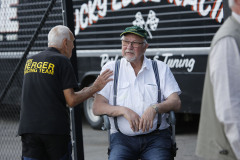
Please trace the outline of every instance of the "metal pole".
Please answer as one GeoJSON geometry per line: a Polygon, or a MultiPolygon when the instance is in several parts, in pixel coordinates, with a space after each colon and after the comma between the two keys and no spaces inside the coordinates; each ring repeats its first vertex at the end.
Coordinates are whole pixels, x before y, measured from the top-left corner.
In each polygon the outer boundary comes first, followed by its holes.
{"type": "MultiPolygon", "coordinates": [[[[72,129],[73,140],[74,152],[74,159],[77,160],[84,160],[84,153],[83,142],[82,129],[82,125],[81,110],[80,105],[78,105],[71,110],[72,129]]],[[[68,27],[72,32],[74,35],[74,21],[73,16],[74,18],[73,11],[73,7],[72,0],[62,0],[62,6],[64,25],[68,27]]],[[[71,63],[72,63],[75,73],[75,75],[78,81],[77,57],[76,54],[76,47],[74,47],[74,48],[72,51],[71,63]]],[[[75,44],[75,40],[74,42],[74,46],[76,46],[75,44]]]]}
{"type": "Polygon", "coordinates": [[[231,14],[231,9],[230,9],[228,4],[228,0],[224,0],[223,3],[224,17],[224,22],[231,14]]]}

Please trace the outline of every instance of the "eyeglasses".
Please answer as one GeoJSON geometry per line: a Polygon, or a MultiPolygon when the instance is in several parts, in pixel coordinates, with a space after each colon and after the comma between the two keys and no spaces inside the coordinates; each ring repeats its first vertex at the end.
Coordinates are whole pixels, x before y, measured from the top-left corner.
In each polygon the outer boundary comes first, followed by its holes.
{"type": "Polygon", "coordinates": [[[124,40],[122,40],[122,45],[124,46],[128,46],[130,44],[135,48],[139,47],[144,43],[146,42],[132,42],[124,40]]]}

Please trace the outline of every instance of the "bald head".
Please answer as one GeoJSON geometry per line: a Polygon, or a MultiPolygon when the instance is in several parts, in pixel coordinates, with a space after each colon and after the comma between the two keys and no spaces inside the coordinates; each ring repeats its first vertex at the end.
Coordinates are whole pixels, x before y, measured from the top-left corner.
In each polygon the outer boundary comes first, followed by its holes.
{"type": "Polygon", "coordinates": [[[58,26],[53,27],[48,34],[48,46],[51,47],[62,48],[62,43],[64,39],[66,39],[70,40],[70,38],[72,34],[68,27],[62,25],[58,25],[58,26]]]}

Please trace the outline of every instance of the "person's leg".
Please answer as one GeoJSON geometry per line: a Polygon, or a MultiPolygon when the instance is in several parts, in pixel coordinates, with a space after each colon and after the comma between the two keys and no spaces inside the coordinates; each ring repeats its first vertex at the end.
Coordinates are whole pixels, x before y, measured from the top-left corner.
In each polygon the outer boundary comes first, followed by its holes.
{"type": "Polygon", "coordinates": [[[39,136],[35,134],[24,134],[21,136],[22,146],[22,160],[46,160],[46,157],[44,157],[46,154],[45,149],[43,144],[39,138],[39,136]]]}
{"type": "Polygon", "coordinates": [[[117,132],[118,133],[111,134],[110,137],[110,151],[109,160],[136,160],[138,159],[139,151],[138,147],[139,147],[138,141],[136,137],[133,137],[127,136],[117,132]]]}
{"type": "Polygon", "coordinates": [[[145,136],[142,138],[144,146],[141,154],[141,160],[171,160],[171,134],[169,130],[164,130],[150,135],[149,136],[145,136]]]}
{"type": "Polygon", "coordinates": [[[44,142],[46,150],[48,157],[49,160],[72,160],[72,148],[71,139],[70,135],[41,135],[41,137],[44,142]]]}

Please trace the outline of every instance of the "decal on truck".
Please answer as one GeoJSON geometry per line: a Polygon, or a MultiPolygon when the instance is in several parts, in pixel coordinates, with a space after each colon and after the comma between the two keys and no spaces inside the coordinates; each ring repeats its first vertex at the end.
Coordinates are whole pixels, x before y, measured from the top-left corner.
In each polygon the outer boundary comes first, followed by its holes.
{"type": "MultiPolygon", "coordinates": [[[[183,6],[181,7],[191,6],[191,11],[196,12],[201,16],[206,17],[204,16],[208,16],[212,19],[214,19],[219,23],[221,23],[223,19],[223,6],[222,1],[224,0],[211,0],[211,4],[209,1],[205,0],[148,0],[121,0],[123,1],[117,0],[111,0],[111,4],[110,4],[112,12],[117,11],[118,11],[131,5],[136,5],[140,3],[145,3],[145,5],[148,5],[148,2],[159,3],[163,2],[161,1],[166,1],[170,4],[172,4],[176,6],[183,6]]],[[[75,10],[75,35],[78,35],[80,31],[85,29],[93,24],[98,22],[99,18],[103,18],[107,16],[108,8],[108,1],[106,0],[95,0],[91,1],[91,0],[87,2],[89,3],[83,3],[80,8],[76,9],[75,10]]],[[[136,15],[140,17],[139,11],[136,15]]]]}
{"type": "Polygon", "coordinates": [[[155,31],[157,28],[159,20],[160,19],[156,17],[156,13],[152,10],[150,10],[147,18],[147,21],[145,22],[141,12],[137,12],[135,16],[136,20],[133,21],[133,25],[135,25],[145,29],[147,31],[150,38],[151,39],[152,39],[152,35],[150,30],[155,31]]]}
{"type": "MultiPolygon", "coordinates": [[[[164,59],[163,62],[167,64],[170,68],[176,69],[178,68],[182,68],[188,72],[192,72],[194,68],[195,62],[196,61],[195,58],[185,58],[185,55],[183,54],[182,53],[180,58],[175,58],[173,53],[164,53],[160,55],[165,58],[164,59]]],[[[101,59],[101,67],[103,67],[107,62],[112,61],[116,61],[119,57],[119,55],[115,55],[115,57],[111,57],[110,55],[105,53],[105,54],[100,55],[101,59]]],[[[155,60],[160,60],[159,57],[158,53],[152,58],[155,60]]]]}

